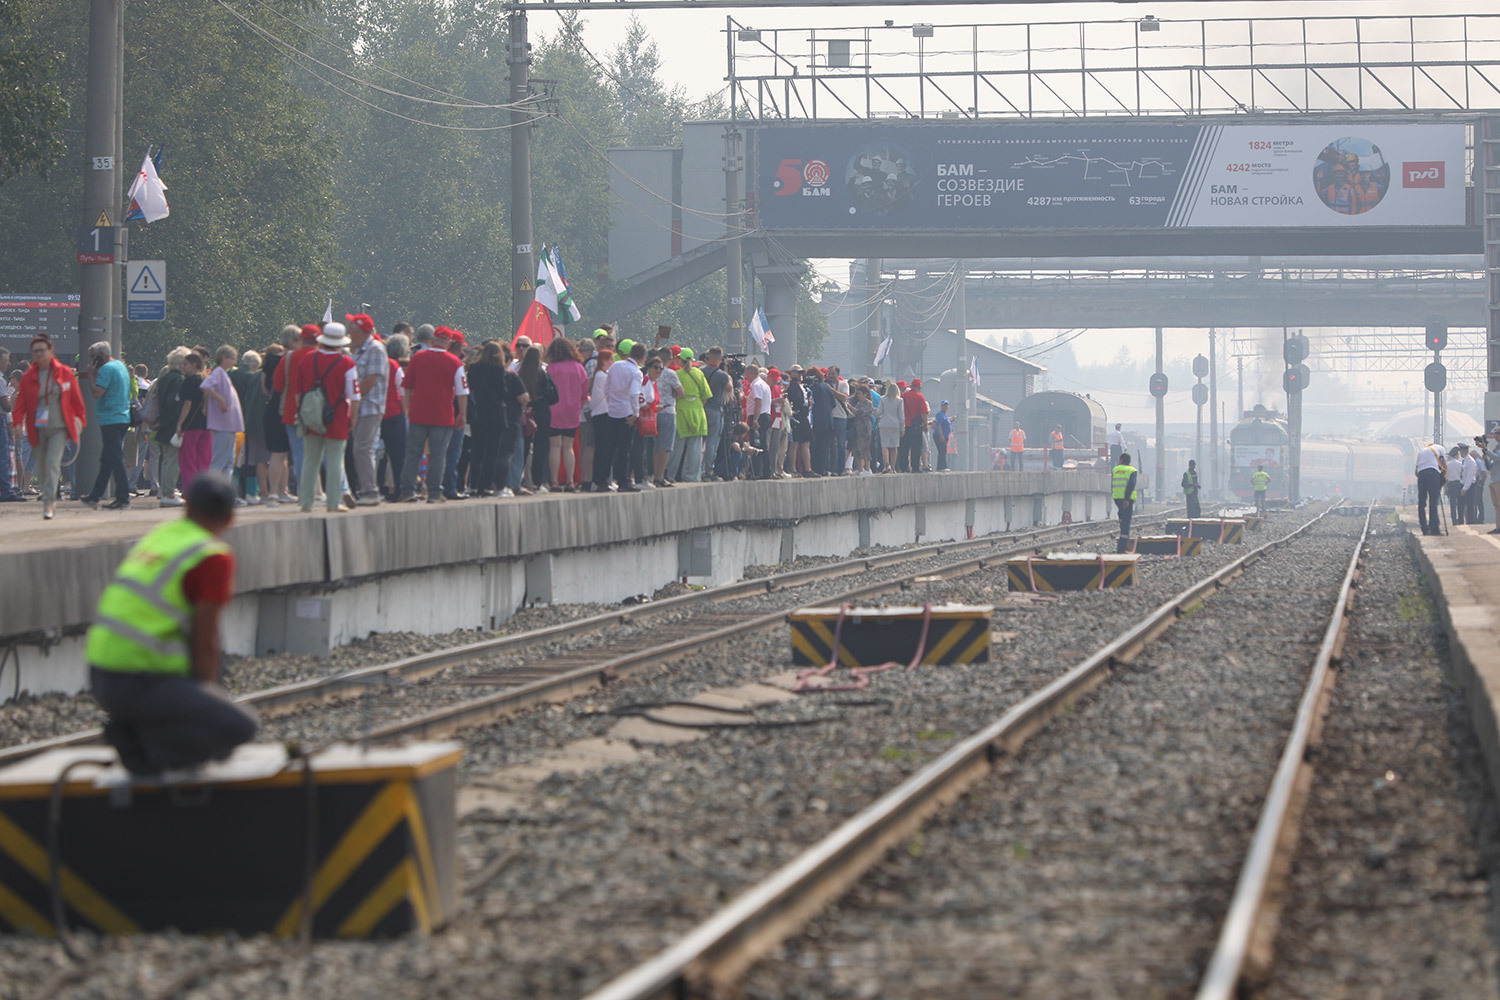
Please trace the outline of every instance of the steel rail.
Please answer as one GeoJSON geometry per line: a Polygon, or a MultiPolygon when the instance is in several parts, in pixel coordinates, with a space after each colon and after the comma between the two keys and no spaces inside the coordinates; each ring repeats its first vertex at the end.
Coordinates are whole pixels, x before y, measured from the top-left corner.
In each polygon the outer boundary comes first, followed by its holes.
{"type": "MultiPolygon", "coordinates": [[[[387,677],[414,682],[482,657],[507,655],[545,643],[574,638],[609,626],[629,623],[690,606],[718,603],[976,548],[994,549],[1007,545],[1006,553],[1042,540],[1087,540],[1108,534],[1112,530],[1072,535],[1086,521],[1016,533],[939,543],[801,569],[712,588],[511,635],[430,651],[387,663],[358,668],[338,674],[270,687],[240,696],[234,700],[255,708],[261,715],[274,716],[311,705],[371,694],[374,682],[387,677]]],[[[103,730],[95,728],[0,749],[0,767],[53,749],[97,742],[103,730]]],[[[637,664],[629,656],[571,673],[551,693],[563,693],[591,670],[604,680],[637,664]]],[[[547,687],[547,681],[514,689],[524,696],[515,707],[539,701],[547,687]]],[[[883,591],[860,588],[845,597],[858,597],[883,591]]],[[[1177,507],[1148,519],[1172,516],[1177,507]]]]}
{"type": "Polygon", "coordinates": [[[588,994],[583,1000],[650,1000],[688,995],[694,988],[724,989],[740,976],[749,965],[795,931],[878,862],[888,848],[914,829],[925,817],[958,797],[1057,715],[1071,708],[1078,698],[1104,683],[1114,665],[1128,662],[1187,611],[1265,555],[1304,534],[1329,514],[1333,507],[1288,534],[1260,546],[1174,596],[1083,661],[903,781],[805,851],[693,929],[666,950],[588,994]]]}
{"type": "Polygon", "coordinates": [[[1309,752],[1320,738],[1337,675],[1335,663],[1341,659],[1352,593],[1356,586],[1374,507],[1367,512],[1362,533],[1346,572],[1293,725],[1268,792],[1221,933],[1196,996],[1198,1000],[1231,1000],[1240,995],[1241,982],[1259,982],[1270,972],[1276,927],[1280,916],[1280,890],[1300,837],[1300,823],[1312,782],[1313,763],[1309,752]]]}

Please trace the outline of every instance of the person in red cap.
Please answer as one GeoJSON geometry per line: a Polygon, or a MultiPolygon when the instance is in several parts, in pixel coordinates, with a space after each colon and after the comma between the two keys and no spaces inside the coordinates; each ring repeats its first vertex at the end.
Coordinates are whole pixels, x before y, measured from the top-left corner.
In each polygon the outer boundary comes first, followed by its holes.
{"type": "MultiPolygon", "coordinates": [[[[273,390],[282,393],[282,423],[286,427],[291,458],[290,471],[299,478],[297,485],[299,493],[304,488],[300,478],[304,452],[303,439],[295,433],[297,401],[295,394],[288,390],[287,380],[292,371],[299,369],[303,358],[316,350],[318,339],[322,332],[320,325],[310,323],[302,326],[298,346],[287,355],[278,366],[273,377],[273,390]]],[[[290,495],[282,503],[290,500],[290,495]]]]}
{"type": "Polygon", "coordinates": [[[930,408],[921,390],[921,379],[913,379],[909,389],[902,396],[904,423],[897,463],[897,471],[921,472],[922,443],[925,435],[930,408]]]}
{"type": "Polygon", "coordinates": [[[376,446],[385,417],[390,375],[390,364],[385,346],[376,334],[374,321],[368,314],[347,315],[360,396],[360,403],[349,444],[354,493],[358,505],[371,506],[380,504],[380,492],[376,474],[376,446]]]}

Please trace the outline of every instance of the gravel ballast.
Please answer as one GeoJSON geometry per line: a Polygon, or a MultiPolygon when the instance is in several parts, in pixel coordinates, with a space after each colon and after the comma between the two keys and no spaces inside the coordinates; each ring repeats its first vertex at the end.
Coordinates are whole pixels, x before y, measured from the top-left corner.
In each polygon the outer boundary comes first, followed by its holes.
{"type": "MultiPolygon", "coordinates": [[[[1060,595],[1057,601],[1011,601],[1006,595],[1003,569],[990,569],[932,589],[932,599],[995,604],[999,663],[883,674],[864,698],[888,700],[888,705],[840,707],[856,696],[830,695],[797,700],[765,710],[766,718],[833,717],[827,724],[803,728],[715,732],[695,742],[641,748],[635,762],[580,774],[554,774],[513,810],[474,813],[460,827],[460,861],[467,880],[485,871],[484,885],[467,884],[464,911],[442,934],[381,943],[318,943],[304,959],[283,942],[215,940],[156,935],[109,943],[71,989],[75,995],[155,995],[200,962],[213,964],[185,995],[211,997],[574,997],[657,951],[756,879],[762,877],[930,759],[1206,573],[1308,516],[1300,512],[1278,516],[1245,546],[1207,546],[1199,558],[1146,562],[1135,589],[1060,595]]],[[[708,688],[762,679],[790,668],[786,629],[777,628],[612,686],[589,699],[522,714],[501,724],[464,733],[466,776],[536,759],[574,740],[605,734],[618,721],[605,712],[618,704],[689,697],[708,688]]],[[[55,949],[0,940],[0,978],[38,992],[61,964],[55,949]]],[[[670,638],[671,623],[650,624],[670,638]]],[[[853,585],[847,579],[829,583],[837,591],[853,585]]]]}
{"type": "Polygon", "coordinates": [[[859,882],[851,893],[750,973],[746,988],[750,997],[1022,996],[1061,999],[1191,997],[1217,936],[1240,866],[1362,520],[1334,516],[1286,549],[1273,552],[1165,634],[1072,714],[1059,719],[859,882]]]}

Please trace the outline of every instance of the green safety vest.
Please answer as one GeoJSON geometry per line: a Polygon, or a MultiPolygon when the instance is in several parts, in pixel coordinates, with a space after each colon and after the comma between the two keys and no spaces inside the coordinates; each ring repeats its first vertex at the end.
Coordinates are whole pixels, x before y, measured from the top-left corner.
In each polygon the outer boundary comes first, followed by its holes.
{"type": "Polygon", "coordinates": [[[86,661],[99,669],[131,673],[189,674],[190,663],[188,639],[192,609],[181,585],[185,576],[209,556],[229,552],[230,548],[197,523],[185,518],[159,525],[134,545],[100,599],[96,619],[86,636],[86,661]]]}
{"type": "Polygon", "coordinates": [[[1136,498],[1134,492],[1127,498],[1126,491],[1132,474],[1137,474],[1138,470],[1131,466],[1122,464],[1115,467],[1112,471],[1112,498],[1119,500],[1128,499],[1132,501],[1136,498]]]}
{"type": "Polygon", "coordinates": [[[1251,475],[1251,482],[1254,489],[1257,492],[1266,490],[1271,480],[1271,476],[1262,469],[1259,469],[1251,475]]]}

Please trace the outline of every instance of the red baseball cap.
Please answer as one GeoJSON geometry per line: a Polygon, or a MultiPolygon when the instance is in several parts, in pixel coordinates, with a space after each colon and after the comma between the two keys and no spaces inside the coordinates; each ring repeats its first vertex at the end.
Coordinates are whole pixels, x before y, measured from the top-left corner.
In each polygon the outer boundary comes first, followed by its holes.
{"type": "Polygon", "coordinates": [[[908,388],[908,383],[902,380],[898,380],[897,383],[898,387],[903,388],[908,388]]]}
{"type": "Polygon", "coordinates": [[[299,337],[303,340],[310,340],[315,341],[321,336],[322,332],[321,328],[316,324],[309,323],[303,326],[299,337]]]}
{"type": "Polygon", "coordinates": [[[922,384],[920,379],[914,379],[911,384],[911,388],[916,389],[920,389],[922,384]]]}

